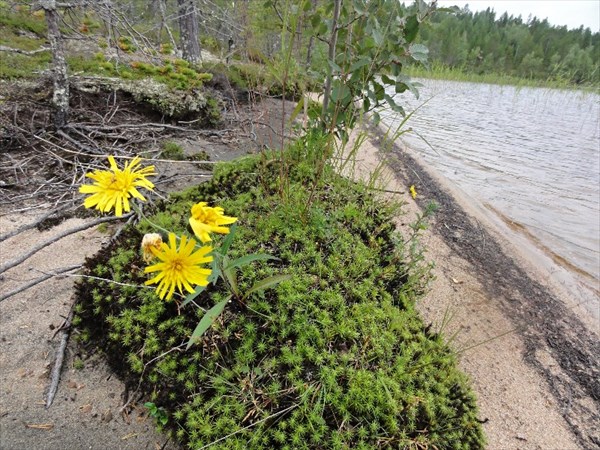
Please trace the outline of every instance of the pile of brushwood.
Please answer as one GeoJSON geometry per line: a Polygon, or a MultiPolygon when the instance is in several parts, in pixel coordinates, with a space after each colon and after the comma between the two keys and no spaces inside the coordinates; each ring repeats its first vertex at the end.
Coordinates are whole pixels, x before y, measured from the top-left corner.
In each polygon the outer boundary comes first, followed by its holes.
{"type": "Polygon", "coordinates": [[[439,335],[424,326],[415,309],[415,302],[422,293],[430,273],[410,242],[400,237],[391,221],[399,208],[376,200],[369,189],[327,170],[316,180],[314,168],[325,138],[319,133],[309,133],[281,154],[248,157],[217,166],[212,180],[177,194],[146,211],[146,219],[125,229],[115,241],[86,264],[89,276],[79,284],[75,321],[78,340],[83,347],[103,348],[112,365],[138,394],[142,392],[159,426],[187,448],[258,449],[425,448],[482,449],[484,440],[473,394],[465,376],[457,369],[456,356],[439,335]],[[186,351],[186,343],[205,312],[231,294],[231,283],[213,283],[193,302],[182,307],[181,301],[161,301],[153,288],[145,287],[144,263],[139,249],[143,234],[161,229],[192,235],[187,224],[191,206],[201,200],[224,208],[226,214],[239,218],[228,256],[232,260],[257,252],[278,258],[248,263],[233,274],[236,292],[247,292],[256,282],[272,276],[286,274],[290,277],[274,287],[232,299],[202,337],[186,351]]]}

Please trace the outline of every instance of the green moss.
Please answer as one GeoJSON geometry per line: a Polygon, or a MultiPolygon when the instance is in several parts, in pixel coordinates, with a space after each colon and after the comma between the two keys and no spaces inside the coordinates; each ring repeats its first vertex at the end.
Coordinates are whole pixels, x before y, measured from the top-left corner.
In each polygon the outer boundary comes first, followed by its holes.
{"type": "Polygon", "coordinates": [[[40,38],[44,38],[47,31],[45,17],[42,11],[36,12],[32,12],[27,8],[22,7],[16,10],[4,7],[5,8],[0,8],[0,28],[2,39],[6,39],[6,33],[11,33],[16,35],[21,31],[26,31],[35,35],[40,38]]]}
{"type": "Polygon", "coordinates": [[[178,144],[174,142],[169,141],[162,143],[163,150],[162,157],[169,159],[177,160],[181,160],[185,159],[183,148],[178,144]]]}
{"type": "MultiPolygon", "coordinates": [[[[126,361],[115,359],[116,365],[126,363],[129,376],[136,385],[140,376],[151,401],[165,408],[174,437],[191,449],[215,443],[212,448],[232,449],[311,448],[482,448],[484,441],[472,392],[464,375],[457,369],[455,355],[440,336],[431,333],[423,324],[413,305],[428,274],[426,268],[414,265],[392,223],[393,208],[377,201],[365,187],[327,172],[310,202],[313,173],[307,169],[323,144],[320,138],[309,137],[289,149],[289,192],[283,202],[275,178],[280,169],[278,161],[267,163],[255,156],[216,166],[213,180],[176,195],[162,205],[149,220],[177,233],[188,232],[189,206],[198,201],[211,201],[225,208],[226,213],[240,218],[229,256],[233,258],[260,251],[280,258],[276,261],[254,263],[239,270],[239,286],[243,291],[259,280],[278,274],[289,274],[291,279],[268,291],[250,297],[246,304],[229,303],[222,315],[196,345],[185,351],[171,351],[188,339],[203,312],[191,304],[181,309],[173,302],[160,301],[152,289],[138,289],[87,279],[79,285],[82,327],[112,356],[125,355],[126,361]]],[[[92,273],[102,267],[124,283],[141,285],[145,280],[143,265],[137,250],[142,234],[153,229],[147,221],[128,229],[112,247],[104,251],[91,266],[92,273]]],[[[196,301],[204,310],[225,298],[227,290],[220,284],[208,288],[196,301]]]]}
{"type": "MultiPolygon", "coordinates": [[[[43,13],[30,13],[28,9],[22,8],[16,11],[5,7],[0,9],[0,45],[16,49],[27,51],[37,50],[48,45],[45,39],[46,27],[43,13]]],[[[7,79],[30,78],[38,77],[40,72],[46,70],[51,60],[51,55],[48,51],[28,55],[10,52],[0,52],[0,78],[7,79]]]]}

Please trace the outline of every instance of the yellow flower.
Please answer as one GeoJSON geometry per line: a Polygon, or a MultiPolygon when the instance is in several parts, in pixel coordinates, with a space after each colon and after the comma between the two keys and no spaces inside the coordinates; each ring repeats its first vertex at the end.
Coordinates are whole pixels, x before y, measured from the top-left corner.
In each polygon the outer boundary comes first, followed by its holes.
{"type": "Polygon", "coordinates": [[[140,164],[140,157],[135,157],[130,163],[126,163],[122,170],[118,168],[113,156],[109,156],[110,170],[97,170],[85,175],[95,181],[93,184],[80,186],[79,192],[85,194],[93,194],[89,197],[85,199],[84,205],[87,209],[92,207],[103,212],[108,212],[115,208],[115,215],[119,217],[123,215],[123,210],[128,213],[130,209],[129,198],[134,197],[143,201],[147,200],[140,193],[136,188],[140,187],[152,190],[155,186],[145,177],[156,174],[154,166],[150,166],[143,168],[136,167],[140,164]]]}
{"type": "Polygon", "coordinates": [[[417,193],[416,189],[414,185],[411,185],[410,188],[410,193],[413,199],[415,199],[417,195],[417,193]]]}
{"type": "Polygon", "coordinates": [[[144,261],[148,264],[154,257],[152,250],[152,248],[159,250],[163,241],[161,235],[157,233],[148,233],[143,236],[141,247],[144,261]]]}
{"type": "Polygon", "coordinates": [[[184,289],[191,293],[195,292],[193,285],[208,286],[208,277],[212,271],[199,265],[213,261],[213,256],[207,256],[213,249],[209,246],[204,246],[194,252],[196,241],[192,239],[187,240],[186,235],[182,236],[178,250],[175,234],[169,232],[169,246],[165,243],[160,243],[160,250],[150,246],[150,251],[161,261],[145,268],[145,273],[159,272],[155,277],[145,282],[146,285],[158,283],[157,293],[161,299],[171,299],[176,287],[182,294],[184,289]]]}
{"type": "Polygon", "coordinates": [[[209,207],[206,202],[201,202],[194,205],[191,210],[192,215],[189,220],[189,222],[195,234],[203,243],[211,241],[210,232],[225,234],[229,234],[229,228],[222,225],[228,225],[237,221],[237,218],[224,215],[224,209],[220,207],[209,207]]]}

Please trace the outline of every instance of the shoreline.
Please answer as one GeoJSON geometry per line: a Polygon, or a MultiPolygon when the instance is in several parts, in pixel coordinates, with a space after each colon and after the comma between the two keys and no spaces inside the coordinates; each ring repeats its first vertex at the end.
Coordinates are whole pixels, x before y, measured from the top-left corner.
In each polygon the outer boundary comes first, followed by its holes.
{"type": "MultiPolygon", "coordinates": [[[[495,387],[507,387],[499,403],[477,388],[485,419],[501,421],[502,412],[510,411],[528,431],[506,440],[519,426],[510,420],[484,426],[490,438],[490,448],[533,448],[531,436],[526,438],[527,444],[520,438],[538,433],[538,446],[544,448],[584,448],[600,444],[600,387],[597,382],[600,376],[598,333],[592,320],[570,303],[566,292],[550,281],[543,271],[518,250],[519,243],[511,243],[497,226],[491,222],[450,183],[426,168],[422,162],[395,143],[385,142],[385,132],[380,128],[374,130],[373,143],[380,159],[384,160],[404,187],[415,184],[419,193],[415,206],[422,210],[431,199],[440,206],[425,237],[428,253],[426,259],[435,261],[437,278],[421,307],[425,320],[467,335],[474,334],[475,342],[457,340],[465,348],[459,351],[467,372],[473,377],[476,389],[479,381],[484,381],[480,388],[491,392],[495,387]],[[538,388],[540,398],[547,394],[554,405],[554,421],[563,423],[571,437],[565,436],[563,441],[552,439],[545,442],[541,433],[548,434],[548,427],[536,428],[530,421],[546,421],[551,414],[539,408],[534,414],[530,399],[515,411],[515,398],[505,383],[519,377],[513,364],[518,364],[533,377],[529,387],[522,379],[515,383],[524,389],[523,396],[538,388]],[[446,323],[449,310],[456,307],[454,324],[446,323]],[[449,298],[466,304],[459,306],[447,304],[449,298]],[[515,339],[514,350],[504,346],[511,339],[515,339]],[[503,366],[510,357],[519,359],[508,366],[503,366]],[[502,321],[502,327],[490,333],[502,321]],[[448,252],[444,255],[441,247],[447,247],[448,252]],[[475,304],[470,304],[471,298],[477,298],[475,304]],[[469,347],[475,351],[465,355],[469,347]],[[479,327],[479,333],[471,332],[479,327]]],[[[554,428],[550,434],[559,435],[554,428]]]]}

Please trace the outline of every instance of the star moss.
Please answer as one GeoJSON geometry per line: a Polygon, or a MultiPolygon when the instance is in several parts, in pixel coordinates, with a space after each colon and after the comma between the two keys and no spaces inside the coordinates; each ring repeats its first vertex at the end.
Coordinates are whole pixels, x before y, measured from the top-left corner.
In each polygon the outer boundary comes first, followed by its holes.
{"type": "MultiPolygon", "coordinates": [[[[167,429],[184,447],[196,449],[214,443],[213,449],[323,449],[430,448],[483,449],[484,440],[473,394],[465,376],[458,370],[455,355],[442,338],[425,327],[414,307],[430,273],[396,232],[392,222],[394,209],[377,201],[366,188],[328,172],[310,201],[313,171],[307,149],[318,149],[319,140],[290,149],[289,158],[297,161],[289,172],[289,190],[283,202],[275,178],[279,171],[276,164],[262,165],[260,158],[247,158],[217,167],[214,179],[173,197],[149,220],[173,228],[177,233],[186,231],[189,208],[200,199],[217,203],[245,225],[238,228],[229,255],[232,259],[255,252],[268,253],[280,259],[254,263],[241,269],[237,282],[242,293],[257,281],[284,271],[293,277],[273,289],[250,297],[245,305],[231,304],[189,352],[168,352],[187,340],[203,312],[190,304],[182,312],[172,303],[161,302],[152,292],[86,279],[81,286],[83,333],[96,343],[102,343],[136,386],[140,376],[148,399],[168,411],[167,429]]],[[[130,268],[141,264],[139,252],[130,250],[128,265],[122,255],[130,248],[137,249],[141,235],[152,230],[144,223],[125,232],[120,241],[89,267],[94,273],[118,270],[123,280],[133,284],[143,281],[143,274],[130,268]]],[[[228,296],[222,285],[211,286],[195,301],[205,310],[228,296]]]]}

